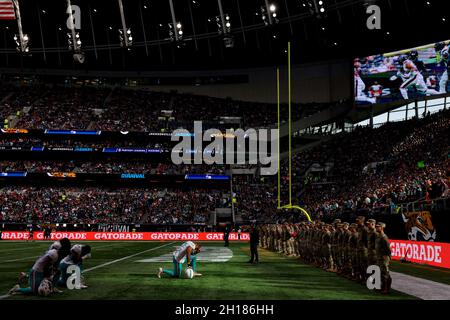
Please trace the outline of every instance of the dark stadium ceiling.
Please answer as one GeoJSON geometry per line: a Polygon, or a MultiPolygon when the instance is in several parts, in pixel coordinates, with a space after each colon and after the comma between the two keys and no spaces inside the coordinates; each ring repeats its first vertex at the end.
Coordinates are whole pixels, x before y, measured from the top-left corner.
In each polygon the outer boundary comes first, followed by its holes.
{"type": "Polygon", "coordinates": [[[331,60],[384,52],[446,39],[450,37],[448,11],[444,0],[365,0],[268,0],[267,5],[275,5],[277,23],[266,26],[262,18],[261,7],[266,7],[266,0],[221,0],[224,13],[230,16],[230,32],[234,40],[234,48],[225,48],[223,36],[218,34],[216,18],[219,14],[218,0],[173,0],[175,19],[182,23],[183,41],[170,41],[168,24],[172,22],[169,0],[122,0],[127,27],[131,29],[134,44],[128,49],[120,47],[119,30],[122,26],[118,0],[71,0],[72,4],[81,7],[81,28],[79,32],[85,57],[84,64],[75,63],[68,49],[67,0],[19,0],[24,33],[30,36],[30,55],[22,57],[16,50],[16,44],[13,38],[17,31],[17,21],[0,21],[0,67],[101,69],[120,70],[140,70],[239,67],[273,65],[285,61],[286,42],[291,41],[293,45],[293,63],[301,63],[322,60],[331,60]],[[382,30],[368,30],[366,23],[369,16],[365,11],[368,4],[380,5],[382,30]],[[323,6],[324,12],[313,10],[323,6]]]}

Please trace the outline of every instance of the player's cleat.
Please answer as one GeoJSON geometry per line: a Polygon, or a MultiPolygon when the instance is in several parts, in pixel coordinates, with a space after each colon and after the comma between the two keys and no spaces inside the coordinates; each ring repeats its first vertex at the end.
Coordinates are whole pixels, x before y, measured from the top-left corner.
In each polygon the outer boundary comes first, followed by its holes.
{"type": "Polygon", "coordinates": [[[193,274],[194,278],[196,276],[202,276],[202,274],[197,272],[194,272],[194,276],[193,274]]]}
{"type": "Polygon", "coordinates": [[[80,284],[80,289],[87,289],[88,287],[88,286],[84,284],[80,284]]]}
{"type": "Polygon", "coordinates": [[[163,272],[163,268],[160,267],[158,270],[157,275],[158,278],[161,278],[163,272]]]}
{"type": "Polygon", "coordinates": [[[8,293],[9,295],[13,295],[19,292],[20,287],[19,284],[17,284],[11,289],[10,289],[8,293]]]}

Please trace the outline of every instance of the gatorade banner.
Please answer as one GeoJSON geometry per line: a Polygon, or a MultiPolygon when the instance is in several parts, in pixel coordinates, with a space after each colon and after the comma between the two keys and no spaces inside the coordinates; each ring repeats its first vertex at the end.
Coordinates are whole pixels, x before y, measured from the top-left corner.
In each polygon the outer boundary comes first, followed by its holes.
{"type": "MultiPolygon", "coordinates": [[[[219,232],[137,232],[53,232],[51,235],[51,240],[58,240],[66,237],[71,240],[88,241],[170,241],[223,241],[223,233],[219,232]]],[[[2,231],[2,240],[29,240],[29,231],[2,231]]],[[[43,232],[33,232],[33,240],[44,240],[43,232]]],[[[229,241],[238,241],[238,233],[229,233],[229,241]]],[[[240,240],[243,241],[249,241],[249,233],[241,233],[240,240]]]]}
{"type": "Polygon", "coordinates": [[[411,262],[429,265],[444,268],[450,268],[450,243],[425,242],[394,240],[390,240],[390,246],[393,260],[405,260],[411,262]]]}

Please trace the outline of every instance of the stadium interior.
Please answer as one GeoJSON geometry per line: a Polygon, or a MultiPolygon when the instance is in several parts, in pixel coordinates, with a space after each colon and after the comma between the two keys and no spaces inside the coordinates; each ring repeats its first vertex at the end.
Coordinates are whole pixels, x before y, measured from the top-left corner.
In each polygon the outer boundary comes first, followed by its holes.
{"type": "MultiPolygon", "coordinates": [[[[0,286],[0,299],[22,299],[11,294],[3,296],[13,285],[18,272],[28,270],[49,245],[58,238],[35,238],[48,229],[53,234],[73,235],[72,244],[77,243],[76,234],[112,233],[137,234],[213,234],[221,237],[204,243],[205,256],[198,266],[204,275],[191,282],[162,284],[154,275],[158,264],[173,261],[161,258],[181,242],[178,237],[171,242],[96,241],[106,238],[82,239],[92,247],[92,258],[84,264],[89,289],[51,295],[56,299],[180,299],[187,287],[196,299],[435,299],[450,299],[450,257],[450,85],[448,79],[449,18],[444,1],[342,0],[217,0],[13,1],[1,0],[0,9],[0,286]],[[361,218],[386,223],[385,232],[390,239],[392,284],[383,284],[383,296],[365,288],[362,272],[354,266],[349,249],[339,252],[325,236],[339,229],[357,230],[353,223],[361,218]],[[206,156],[222,156],[239,151],[237,146],[229,150],[222,145],[207,153],[212,138],[196,143],[195,122],[201,121],[204,131],[214,127],[226,143],[239,139],[239,129],[243,129],[244,163],[205,163],[206,156]],[[277,130],[277,149],[268,149],[278,167],[274,174],[265,174],[268,164],[250,162],[250,131],[277,130]],[[440,243],[446,256],[441,264],[394,252],[396,242],[440,243]],[[247,247],[255,229],[259,231],[260,271],[245,264],[251,255],[247,247]],[[412,291],[401,286],[410,278],[436,282],[446,287],[412,291]],[[223,267],[207,254],[225,248],[222,241],[230,233],[236,237],[222,255],[231,254],[223,267]],[[381,29],[369,29],[370,6],[381,8],[381,29]],[[174,163],[174,155],[179,155],[205,158],[199,163],[174,163]],[[14,5],[14,18],[1,18],[3,4],[10,2],[14,5]],[[410,62],[414,49],[425,65],[422,71],[410,62]],[[119,296],[116,289],[129,284],[136,287],[119,296]],[[176,147],[182,139],[193,146],[180,152],[176,147]],[[406,80],[403,70],[407,67],[417,74],[406,80]],[[306,247],[308,232],[320,235],[306,247]],[[244,284],[238,290],[229,286],[241,278],[244,284]],[[413,214],[421,216],[410,226],[413,214]],[[241,232],[251,236],[243,242],[241,232]],[[183,128],[189,134],[174,134],[183,128]],[[289,280],[292,272],[300,275],[289,280]]],[[[272,135],[264,144],[274,147],[272,135]]]]}

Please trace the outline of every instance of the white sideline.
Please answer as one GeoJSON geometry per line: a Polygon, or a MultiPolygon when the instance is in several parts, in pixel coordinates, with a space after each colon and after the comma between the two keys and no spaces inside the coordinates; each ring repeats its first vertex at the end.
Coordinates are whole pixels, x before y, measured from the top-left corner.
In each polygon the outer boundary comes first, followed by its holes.
{"type": "Polygon", "coordinates": [[[390,273],[392,278],[392,288],[396,290],[416,297],[425,300],[450,300],[450,285],[445,284],[421,278],[415,277],[401,273],[391,271],[390,273]]]}

